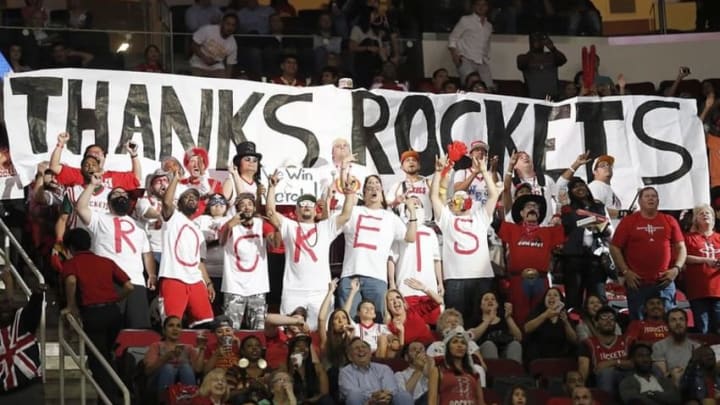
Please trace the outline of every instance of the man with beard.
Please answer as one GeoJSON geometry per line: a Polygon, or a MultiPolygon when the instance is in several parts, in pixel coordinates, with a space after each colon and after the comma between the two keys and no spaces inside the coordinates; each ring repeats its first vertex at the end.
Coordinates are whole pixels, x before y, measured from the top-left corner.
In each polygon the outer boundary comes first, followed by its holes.
{"type": "Polygon", "coordinates": [[[594,374],[597,388],[612,394],[616,392],[617,384],[627,375],[627,371],[634,366],[627,358],[627,351],[630,343],[626,335],[615,336],[616,320],[616,312],[608,306],[604,306],[597,311],[595,318],[597,335],[589,338],[580,345],[578,360],[578,369],[584,380],[588,381],[590,374],[594,374]]]}
{"type": "Polygon", "coordinates": [[[39,404],[44,403],[44,386],[42,381],[39,344],[35,334],[40,322],[46,287],[43,283],[32,294],[27,304],[20,309],[13,303],[14,289],[14,282],[12,274],[8,269],[0,268],[0,278],[5,286],[4,293],[0,297],[0,364],[4,366],[0,375],[0,402],[10,404],[39,404]]]}
{"type": "Polygon", "coordinates": [[[145,233],[128,214],[131,210],[128,192],[121,188],[114,188],[108,196],[109,213],[97,213],[92,211],[88,204],[94,188],[100,185],[102,181],[100,174],[92,174],[90,182],[80,196],[77,203],[77,212],[80,219],[86,226],[92,237],[92,252],[100,256],[113,260],[125,273],[130,279],[134,287],[131,294],[121,303],[121,309],[124,315],[123,324],[125,328],[138,329],[150,329],[150,322],[146,286],[151,290],[155,290],[157,281],[155,262],[151,252],[149,242],[145,233]],[[143,272],[143,264],[148,276],[146,282],[143,272]]]}
{"type": "Polygon", "coordinates": [[[662,298],[658,295],[648,297],[644,305],[644,319],[640,320],[632,320],[628,326],[626,333],[629,336],[635,341],[643,342],[651,345],[665,338],[669,333],[667,324],[665,318],[664,304],[662,298]]]}
{"type": "Polygon", "coordinates": [[[619,394],[622,402],[626,404],[661,405],[671,405],[681,403],[681,398],[679,390],[672,381],[664,377],[657,377],[653,372],[653,365],[651,356],[653,352],[651,347],[643,343],[635,343],[630,347],[629,356],[634,366],[634,373],[624,378],[619,385],[619,394]]]}
{"type": "Polygon", "coordinates": [[[401,166],[406,178],[391,187],[391,196],[394,198],[390,205],[394,208],[403,203],[406,197],[411,194],[420,201],[424,211],[424,220],[432,220],[432,209],[429,196],[429,182],[427,178],[420,175],[420,157],[419,153],[413,150],[402,152],[401,159],[401,166]]]}
{"type": "Polygon", "coordinates": [[[179,172],[172,173],[172,178],[163,198],[162,212],[163,224],[163,253],[159,271],[160,283],[159,294],[160,312],[162,317],[173,316],[183,319],[184,313],[188,309],[191,320],[190,326],[194,327],[212,321],[213,315],[211,303],[215,298],[215,291],[203,263],[206,252],[205,241],[199,228],[190,218],[197,210],[200,198],[200,192],[192,187],[180,194],[176,204],[174,200],[175,193],[179,180],[179,172]]]}
{"type": "Polygon", "coordinates": [[[280,239],[272,225],[256,215],[255,196],[248,193],[238,194],[236,206],[237,213],[221,228],[219,241],[225,248],[225,256],[222,285],[221,289],[224,296],[224,306],[225,314],[231,318],[235,329],[241,329],[245,318],[249,328],[255,330],[263,330],[267,310],[266,295],[269,291],[269,281],[267,251],[268,245],[276,246],[280,243],[280,239]]]}
{"type": "MultiPolygon", "coordinates": [[[[509,167],[503,176],[510,176],[512,184],[516,185],[526,183],[531,186],[531,194],[540,195],[545,198],[549,215],[545,219],[543,226],[548,225],[551,221],[558,210],[555,202],[558,188],[552,178],[547,175],[539,177],[535,171],[533,160],[527,152],[519,151],[514,153],[510,156],[509,167]]],[[[511,196],[512,198],[515,190],[511,189],[511,196]]],[[[571,176],[567,177],[568,181],[571,176]]]]}
{"type": "MultiPolygon", "coordinates": [[[[103,182],[106,187],[122,187],[128,190],[133,190],[140,186],[140,182],[142,177],[142,166],[137,151],[137,145],[131,142],[125,147],[131,158],[132,171],[128,172],[109,171],[102,171],[105,161],[107,153],[102,146],[95,144],[88,146],[83,153],[83,157],[94,156],[97,160],[102,173],[103,182]]],[[[85,177],[82,171],[82,163],[80,168],[70,167],[60,163],[62,152],[66,144],[70,139],[70,133],[64,132],[58,135],[56,146],[51,155],[50,160],[50,168],[57,176],[58,183],[66,187],[75,186],[86,184],[85,177]]]]}
{"type": "Polygon", "coordinates": [[[211,194],[223,192],[222,183],[216,179],[210,178],[206,171],[209,164],[209,158],[206,150],[198,147],[193,147],[186,151],[183,161],[184,166],[187,170],[189,176],[180,180],[180,184],[188,188],[192,188],[197,190],[201,197],[196,210],[191,217],[193,219],[203,214],[207,205],[206,197],[211,194]]]}
{"type": "Polygon", "coordinates": [[[528,316],[530,309],[535,307],[543,297],[548,285],[548,273],[553,250],[564,242],[564,234],[562,226],[539,227],[546,215],[547,210],[546,201],[542,196],[530,194],[516,198],[512,207],[513,222],[502,221],[498,235],[507,246],[507,272],[509,276],[509,300],[512,304],[514,309],[514,319],[519,324],[523,324],[528,316]]]}
{"type": "MultiPolygon", "coordinates": [[[[446,159],[437,159],[431,189],[431,199],[435,216],[439,221],[439,226],[443,236],[442,251],[445,285],[445,308],[455,308],[463,314],[465,325],[478,325],[479,300],[484,293],[491,290],[494,275],[491,265],[487,240],[486,236],[499,195],[495,182],[487,182],[488,198],[484,205],[473,201],[466,191],[456,191],[450,200],[445,202],[449,179],[447,175],[443,176],[442,172],[448,164],[446,159]]],[[[481,173],[484,178],[488,178],[489,174],[484,159],[473,159],[473,170],[481,173]]]]}
{"type": "Polygon", "coordinates": [[[652,347],[653,353],[652,358],[656,367],[666,376],[671,378],[678,383],[695,349],[701,344],[689,338],[687,334],[687,316],[684,310],[678,308],[674,308],[669,311],[666,316],[669,332],[669,336],[654,343],[652,347]]]}
{"type": "Polygon", "coordinates": [[[372,301],[375,307],[377,323],[382,323],[385,311],[385,295],[387,291],[387,259],[390,255],[393,242],[403,240],[407,242],[415,242],[416,238],[417,221],[414,204],[408,205],[408,223],[407,228],[399,217],[388,211],[380,178],[376,174],[366,177],[363,189],[363,206],[354,206],[350,218],[342,228],[345,240],[345,252],[340,282],[338,290],[338,306],[343,307],[350,293],[352,279],[357,278],[360,282],[360,294],[355,294],[351,308],[351,318],[354,317],[361,298],[372,301]]]}
{"type": "Polygon", "coordinates": [[[271,223],[279,232],[287,252],[285,263],[280,313],[289,313],[297,307],[305,307],[307,311],[307,319],[311,330],[317,329],[318,312],[327,292],[327,286],[331,279],[329,259],[330,244],[340,234],[340,230],[349,218],[356,201],[353,190],[348,188],[342,211],[339,215],[316,222],[316,197],[306,194],[297,198],[296,221],[276,212],[275,191],[279,180],[277,172],[270,177],[267,198],[266,213],[271,223]]]}
{"type": "Polygon", "coordinates": [[[146,195],[139,199],[135,206],[135,217],[140,225],[144,228],[150,244],[150,248],[154,258],[157,263],[161,262],[162,248],[162,234],[161,230],[163,221],[161,216],[162,206],[162,202],[169,184],[169,178],[168,173],[162,169],[158,169],[146,177],[146,195]]]}

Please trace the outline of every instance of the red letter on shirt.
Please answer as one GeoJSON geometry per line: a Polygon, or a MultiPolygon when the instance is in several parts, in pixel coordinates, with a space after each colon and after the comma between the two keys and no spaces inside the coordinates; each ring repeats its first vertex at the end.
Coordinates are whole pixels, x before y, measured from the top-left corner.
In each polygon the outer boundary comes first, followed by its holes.
{"type": "Polygon", "coordinates": [[[241,264],[240,252],[238,252],[238,246],[241,241],[245,239],[252,239],[259,238],[259,235],[255,234],[246,234],[248,235],[243,235],[237,238],[234,243],[234,248],[235,260],[237,269],[241,272],[251,272],[255,270],[258,264],[259,260],[259,253],[256,252],[255,259],[251,267],[247,268],[243,267],[241,264]]]}
{"type": "Polygon", "coordinates": [[[417,231],[416,234],[416,243],[415,241],[416,249],[416,268],[417,272],[421,272],[422,268],[421,245],[421,238],[424,236],[430,236],[430,233],[423,231],[417,231]]]}
{"type": "Polygon", "coordinates": [[[306,235],[302,230],[299,224],[296,229],[295,242],[295,250],[293,260],[296,264],[299,262],[301,250],[305,250],[310,257],[313,262],[317,262],[317,257],[314,251],[308,246],[306,242],[313,234],[317,234],[317,228],[312,228],[306,235]]]}
{"type": "Polygon", "coordinates": [[[475,246],[471,249],[461,249],[456,241],[454,244],[454,251],[459,254],[468,255],[473,253],[478,250],[479,246],[479,240],[476,235],[468,231],[461,229],[460,222],[465,222],[472,223],[472,219],[468,218],[456,218],[454,224],[454,229],[458,232],[467,235],[473,239],[475,246]]]}
{"type": "Polygon", "coordinates": [[[360,243],[358,242],[360,230],[363,229],[374,232],[379,233],[381,228],[377,227],[364,226],[360,224],[362,223],[364,218],[371,220],[381,221],[383,217],[378,217],[360,214],[358,218],[355,228],[355,232],[353,244],[353,248],[366,248],[372,250],[376,250],[378,246],[367,243],[360,243]]]}
{"type": "Polygon", "coordinates": [[[130,247],[133,253],[138,253],[134,245],[128,235],[134,232],[136,228],[134,224],[130,221],[123,219],[119,217],[113,217],[114,225],[114,229],[115,253],[121,253],[122,249],[122,240],[124,240],[130,247]],[[123,224],[129,225],[128,230],[123,230],[123,224]]]}
{"type": "Polygon", "coordinates": [[[198,257],[200,246],[200,240],[199,236],[195,230],[190,225],[184,224],[178,232],[174,247],[174,253],[176,261],[180,264],[187,267],[195,267],[199,265],[198,257]],[[181,257],[180,252],[178,249],[180,242],[183,237],[183,232],[188,229],[192,234],[185,237],[188,237],[194,238],[194,240],[191,244],[195,246],[195,250],[193,259],[196,261],[192,262],[185,262],[181,257]]]}

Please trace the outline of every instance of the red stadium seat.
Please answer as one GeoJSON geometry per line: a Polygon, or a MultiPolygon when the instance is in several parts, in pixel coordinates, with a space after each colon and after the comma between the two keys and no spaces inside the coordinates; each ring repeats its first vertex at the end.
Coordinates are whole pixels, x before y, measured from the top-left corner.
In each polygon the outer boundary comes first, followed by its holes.
{"type": "Polygon", "coordinates": [[[484,403],[489,404],[489,405],[498,404],[498,405],[503,403],[503,400],[499,394],[493,390],[489,388],[483,388],[484,403]]]}
{"type": "Polygon", "coordinates": [[[527,89],[525,85],[522,81],[518,80],[494,80],[495,84],[497,88],[497,93],[503,95],[513,96],[520,97],[527,97],[527,89]]]}
{"type": "Polygon", "coordinates": [[[513,360],[507,359],[484,359],[488,369],[487,372],[488,376],[495,378],[504,377],[523,377],[527,376],[526,372],[521,364],[513,360]]]}
{"type": "MultiPolygon", "coordinates": [[[[116,345],[115,352],[116,358],[120,358],[126,349],[130,347],[146,347],[161,339],[161,335],[152,330],[126,329],[120,332],[116,340],[116,345]]],[[[208,330],[183,330],[179,339],[181,343],[194,346],[196,343],[198,332],[205,332],[208,339],[208,344],[213,345],[216,340],[215,334],[208,330]]],[[[263,346],[265,346],[265,337],[263,331],[236,331],[235,335],[241,340],[249,335],[256,335],[260,340],[263,346]]]]}
{"type": "Polygon", "coordinates": [[[689,338],[703,344],[710,345],[720,344],[720,335],[712,333],[704,334],[697,333],[693,333],[688,335],[689,338]]]}
{"type": "Polygon", "coordinates": [[[573,358],[544,358],[533,360],[529,365],[529,372],[531,376],[549,378],[556,377],[563,378],[568,371],[577,370],[578,368],[577,359],[573,358]]]}
{"type": "Polygon", "coordinates": [[[627,83],[626,88],[630,95],[646,95],[648,96],[657,95],[657,91],[653,82],[639,82],[637,83],[627,83]]]}

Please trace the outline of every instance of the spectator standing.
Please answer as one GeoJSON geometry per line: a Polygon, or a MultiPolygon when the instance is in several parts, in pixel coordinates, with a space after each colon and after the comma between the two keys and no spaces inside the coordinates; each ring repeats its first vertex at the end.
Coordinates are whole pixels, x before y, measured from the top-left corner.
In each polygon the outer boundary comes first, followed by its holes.
{"type": "Polygon", "coordinates": [[[169,184],[169,177],[168,173],[162,169],[158,169],[146,178],[146,195],[136,201],[134,216],[140,226],[145,229],[155,261],[159,264],[161,260],[162,250],[162,218],[161,214],[162,210],[162,203],[169,184]]]}
{"type": "Polygon", "coordinates": [[[191,46],[193,54],[189,62],[192,70],[192,74],[197,76],[220,77],[228,78],[232,77],[232,69],[237,63],[237,44],[233,35],[237,29],[238,17],[233,14],[227,14],[222,17],[221,23],[217,25],[206,25],[199,28],[193,33],[191,46]]]}
{"type": "Polygon", "coordinates": [[[46,9],[43,4],[43,0],[25,0],[25,6],[21,8],[21,13],[25,26],[32,26],[32,21],[33,17],[37,14],[41,14],[41,20],[43,25],[47,24],[48,20],[48,13],[46,9]]]}
{"type": "Polygon", "coordinates": [[[717,157],[720,155],[720,97],[717,97],[717,92],[712,83],[707,81],[703,83],[702,91],[705,99],[699,119],[703,122],[707,137],[706,141],[709,152],[710,186],[713,187],[720,185],[720,158],[717,157]]]}
{"type": "Polygon", "coordinates": [[[247,0],[244,7],[243,7],[237,11],[237,20],[242,33],[260,35],[266,35],[270,33],[269,17],[276,12],[272,7],[261,5],[260,6],[258,0],[247,0]]]}
{"type": "MultiPolygon", "coordinates": [[[[203,214],[193,220],[200,229],[204,237],[207,249],[207,254],[205,262],[206,270],[213,284],[216,291],[221,291],[224,263],[224,248],[219,241],[221,228],[231,219],[228,213],[228,204],[224,196],[218,193],[213,193],[207,199],[207,204],[203,214]]],[[[218,299],[213,305],[214,313],[218,314],[222,312],[222,306],[218,299]]]]}
{"type": "Polygon", "coordinates": [[[375,74],[379,73],[384,62],[388,60],[391,50],[386,45],[388,32],[385,31],[382,20],[374,9],[367,7],[363,11],[358,18],[357,23],[352,29],[350,34],[349,49],[354,56],[354,71],[355,85],[358,87],[370,88],[375,74]]]}
{"type": "Polygon", "coordinates": [[[516,185],[526,183],[530,185],[532,194],[542,195],[546,200],[548,214],[543,225],[547,225],[554,219],[557,212],[556,199],[559,187],[558,188],[552,178],[547,175],[542,176],[538,176],[535,169],[533,160],[527,152],[523,151],[519,151],[512,154],[508,164],[510,169],[505,174],[507,182],[507,176],[511,176],[512,184],[516,185]]]}
{"type": "Polygon", "coordinates": [[[720,386],[720,373],[716,364],[717,360],[713,349],[708,346],[700,346],[693,351],[692,356],[684,372],[679,386],[684,401],[688,401],[688,403],[705,403],[709,404],[715,402],[716,398],[716,386],[720,386]]]}
{"type": "Polygon", "coordinates": [[[602,20],[599,12],[591,0],[579,0],[574,2],[574,3],[570,10],[568,25],[568,35],[573,36],[583,33],[589,36],[600,36],[602,33],[602,20]]]}
{"type": "Polygon", "coordinates": [[[685,262],[686,256],[686,249],[682,232],[675,218],[658,211],[659,201],[657,191],[652,187],[645,187],[638,192],[640,210],[626,217],[620,222],[610,245],[610,252],[620,275],[625,277],[629,312],[631,319],[642,319],[641,305],[648,296],[658,294],[662,297],[667,311],[675,305],[675,280],[685,262]]]}
{"type": "MultiPolygon", "coordinates": [[[[328,292],[322,304],[318,318],[318,333],[320,340],[320,354],[334,372],[336,376],[339,369],[347,363],[346,350],[349,343],[353,338],[355,328],[349,315],[344,309],[340,308],[334,310],[328,315],[329,309],[336,291],[338,280],[334,279],[329,283],[328,292]],[[321,325],[327,325],[326,328],[321,325]]],[[[337,388],[335,384],[332,388],[337,388]]]]}
{"type": "Polygon", "coordinates": [[[418,152],[411,149],[402,153],[400,158],[401,164],[401,168],[405,175],[403,179],[390,188],[390,194],[393,199],[390,204],[393,209],[404,202],[406,197],[410,195],[420,200],[420,208],[423,212],[424,219],[419,223],[432,219],[432,208],[430,200],[429,184],[429,180],[420,174],[421,169],[420,156],[418,152]]]}
{"type": "Polygon", "coordinates": [[[145,49],[144,54],[145,62],[136,66],[135,70],[145,72],[149,72],[166,73],[162,65],[162,56],[160,51],[158,47],[153,44],[149,44],[145,49]]]}
{"type": "Polygon", "coordinates": [[[685,292],[690,302],[694,318],[694,323],[699,332],[705,334],[711,332],[720,333],[720,280],[717,276],[718,268],[720,268],[720,234],[714,231],[716,221],[713,209],[708,205],[700,205],[693,210],[693,228],[690,232],[685,234],[685,242],[688,253],[684,277],[685,281],[685,292]]]}
{"type": "MultiPolygon", "coordinates": [[[[610,218],[615,219],[619,218],[619,212],[622,208],[622,202],[611,187],[611,181],[613,174],[615,160],[613,156],[607,155],[602,155],[593,160],[592,168],[593,180],[587,185],[595,199],[603,204],[609,213],[610,218]]],[[[617,226],[618,221],[613,221],[613,226],[617,226]]]]}
{"type": "Polygon", "coordinates": [[[695,349],[700,346],[700,343],[691,339],[687,335],[687,316],[684,310],[678,308],[674,308],[669,311],[666,316],[669,330],[669,336],[653,344],[652,349],[652,358],[657,368],[664,375],[668,377],[672,377],[675,382],[678,383],[695,349]]]}
{"type": "Polygon", "coordinates": [[[450,33],[448,47],[453,61],[457,68],[461,83],[465,82],[466,76],[473,72],[478,72],[486,86],[493,89],[494,84],[490,68],[490,39],[493,31],[493,27],[488,18],[489,6],[488,0],[472,0],[472,13],[461,18],[450,33]]]}
{"type": "Polygon", "coordinates": [[[236,201],[238,195],[244,193],[248,193],[258,197],[257,201],[261,201],[262,193],[258,193],[260,182],[260,171],[262,158],[262,154],[257,152],[255,143],[250,141],[244,141],[236,145],[236,155],[232,158],[233,166],[229,171],[231,176],[223,182],[223,193],[231,204],[236,201]]]}
{"type": "Polygon", "coordinates": [[[540,358],[571,357],[575,355],[575,345],[577,341],[577,335],[568,319],[563,296],[558,288],[552,287],[546,291],[543,301],[532,310],[524,327],[525,341],[524,356],[525,362],[529,364],[532,360],[540,358]]]}
{"type": "Polygon", "coordinates": [[[523,74],[529,97],[537,99],[545,99],[549,96],[552,100],[556,100],[558,95],[558,67],[562,66],[568,61],[563,53],[556,48],[553,42],[546,33],[540,32],[534,32],[529,35],[530,48],[529,52],[517,56],[517,67],[523,74]],[[547,48],[549,52],[545,52],[543,48],[547,48]]]}
{"type": "Polygon", "coordinates": [[[285,55],[282,59],[280,66],[281,74],[278,76],[271,79],[272,83],[296,87],[305,87],[305,82],[298,77],[298,59],[293,55],[285,55]]]}
{"type": "MultiPolygon", "coordinates": [[[[73,257],[64,263],[63,271],[65,289],[67,300],[67,311],[81,318],[84,332],[109,364],[113,364],[111,357],[116,338],[122,327],[122,318],[117,302],[126,297],[133,291],[133,285],[129,277],[112,260],[96,255],[90,251],[91,239],[89,232],[82,229],[73,229],[64,236],[64,243],[73,257]],[[123,286],[120,294],[116,290],[116,286],[123,286]]],[[[120,394],[115,383],[95,355],[90,353],[88,357],[88,366],[95,380],[106,394],[112,403],[120,403],[120,394]]]]}
{"type": "Polygon", "coordinates": [[[677,387],[670,379],[663,377],[657,377],[653,372],[651,356],[653,352],[652,348],[646,344],[640,343],[635,343],[630,347],[629,356],[634,368],[633,373],[623,379],[619,386],[619,395],[624,404],[630,404],[669,405],[681,403],[681,398],[680,393],[677,387]]]}
{"type": "Polygon", "coordinates": [[[178,182],[183,188],[179,191],[175,192],[179,194],[187,188],[196,189],[199,193],[201,197],[196,211],[192,216],[193,220],[205,212],[209,196],[214,193],[223,193],[223,187],[220,181],[210,177],[207,171],[209,164],[209,157],[206,149],[198,147],[192,147],[185,152],[183,159],[183,165],[188,173],[188,177],[182,179],[178,182]]]}
{"type": "Polygon", "coordinates": [[[318,17],[317,29],[313,37],[313,43],[315,70],[316,74],[321,69],[328,65],[328,58],[330,54],[340,55],[342,51],[342,37],[336,34],[333,28],[331,13],[325,12],[318,17]]]}
{"type": "MultiPolygon", "coordinates": [[[[453,191],[466,191],[472,197],[474,201],[486,204],[488,197],[488,190],[487,181],[496,181],[497,173],[491,172],[491,176],[487,178],[481,173],[481,168],[475,164],[470,167],[462,170],[456,170],[453,175],[453,191]]],[[[472,162],[475,159],[488,160],[488,147],[487,143],[481,140],[476,140],[471,142],[469,150],[467,155],[472,162]]]]}
{"type": "Polygon", "coordinates": [[[88,29],[92,28],[92,14],[85,8],[81,6],[81,0],[67,0],[67,14],[66,21],[64,21],[64,26],[74,29],[88,29]]]}
{"type": "Polygon", "coordinates": [[[211,0],[195,0],[195,3],[185,10],[185,24],[187,31],[193,33],[202,27],[208,25],[218,24],[223,17],[223,13],[220,7],[213,5],[211,0]]]}
{"type": "Polygon", "coordinates": [[[451,404],[455,403],[484,404],[483,385],[480,380],[480,374],[477,369],[481,366],[474,365],[468,350],[469,342],[466,332],[459,327],[447,332],[444,339],[445,349],[444,361],[437,367],[430,368],[428,391],[428,404],[451,404]]]}

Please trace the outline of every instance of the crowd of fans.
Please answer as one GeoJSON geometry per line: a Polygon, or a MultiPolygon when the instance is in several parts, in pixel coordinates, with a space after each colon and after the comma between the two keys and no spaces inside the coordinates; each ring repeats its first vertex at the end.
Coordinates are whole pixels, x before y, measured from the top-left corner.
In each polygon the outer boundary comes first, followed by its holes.
{"type": "MultiPolygon", "coordinates": [[[[580,154],[557,179],[536,175],[530,155],[520,150],[511,155],[506,168],[500,168],[483,140],[452,144],[447,158],[438,158],[432,178],[421,177],[419,153],[410,149],[401,153],[403,180],[386,188],[378,175],[355,163],[347,139],[336,139],[332,146],[332,161],[316,169],[332,180],[324,195],[301,195],[294,206],[276,205],[277,172],[260,182],[263,153],[251,142],[239,143],[227,179],[209,176],[207,150],[192,147],[181,157],[166,157],[157,171],[143,174],[134,143],[126,146],[132,166],[130,173],[104,170],[106,152],[99,144],[86,147],[80,167],[64,165],[62,155],[70,135],[61,133],[49,161],[39,165],[27,199],[27,226],[35,260],[55,284],[67,312],[82,319],[86,334],[113,365],[113,347],[121,329],[157,329],[163,338],[145,348],[137,399],[171,403],[186,395],[194,404],[335,404],[491,404],[499,392],[509,404],[527,404],[545,395],[551,404],[626,403],[702,403],[715,398],[720,379],[713,347],[701,344],[720,332],[720,286],[716,278],[720,245],[715,219],[720,213],[720,197],[685,214],[683,222],[659,210],[660,202],[654,187],[640,189],[634,211],[612,191],[614,156],[580,154]],[[571,359],[561,383],[548,378],[538,394],[535,379],[503,378],[500,365],[515,364],[524,374],[546,360],[571,359]],[[331,256],[343,262],[337,279],[331,276],[331,256]],[[676,308],[679,290],[688,299],[690,310],[676,308]],[[587,181],[574,175],[581,166],[590,167],[587,181]],[[198,329],[189,345],[183,327],[198,329]]],[[[320,17],[313,55],[289,52],[282,40],[275,45],[244,44],[234,33],[282,34],[282,17],[297,13],[287,1],[274,1],[270,8],[251,0],[223,11],[201,0],[186,11],[186,26],[194,31],[189,62],[194,75],[228,77],[268,74],[280,57],[273,83],[297,86],[314,83],[302,78],[320,74],[321,84],[336,84],[340,76],[351,76],[359,86],[406,90],[396,77],[403,55],[386,2],[371,1],[350,20],[336,1],[320,17]]],[[[460,79],[458,83],[442,68],[420,90],[431,92],[487,92],[497,89],[488,64],[492,20],[512,25],[513,2],[474,1],[471,14],[462,17],[451,32],[448,47],[460,79]]],[[[543,30],[529,34],[529,51],[516,59],[531,97],[559,99],[589,94],[630,94],[622,75],[615,81],[598,73],[599,57],[565,87],[559,84],[557,68],[568,60],[543,30]]],[[[711,187],[720,186],[720,164],[714,139],[720,131],[720,110],[711,81],[703,82],[699,111],[709,138],[711,187]]],[[[31,335],[39,316],[36,299],[17,315],[6,300],[0,301],[0,326],[31,335]]],[[[52,61],[58,66],[90,66],[95,56],[52,41],[52,61]]],[[[112,402],[119,403],[119,392],[97,358],[89,355],[89,368],[112,402]]],[[[40,375],[37,366],[0,391],[23,399],[40,375]]],[[[25,63],[25,44],[15,43],[7,57],[16,72],[42,66],[25,63]]],[[[138,70],[163,72],[159,48],[150,45],[138,70]]],[[[37,24],[48,18],[38,1],[29,1],[22,17],[37,24]]],[[[91,25],[91,15],[74,5],[67,13],[69,26],[91,25]]],[[[580,1],[576,19],[592,28],[596,22],[588,2],[580,1]]],[[[676,81],[661,94],[683,96],[681,86],[690,69],[680,68],[676,81]]],[[[40,45],[40,29],[33,32],[34,46],[40,45]]],[[[1,273],[12,292],[10,272],[1,273]]]]}

